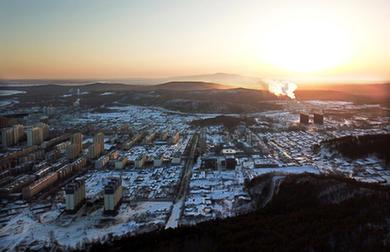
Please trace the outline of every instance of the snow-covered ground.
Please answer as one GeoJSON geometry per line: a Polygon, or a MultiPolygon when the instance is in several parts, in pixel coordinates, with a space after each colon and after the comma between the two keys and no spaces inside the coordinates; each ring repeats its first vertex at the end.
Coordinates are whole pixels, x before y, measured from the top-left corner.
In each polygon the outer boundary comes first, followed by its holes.
{"type": "Polygon", "coordinates": [[[86,182],[86,195],[87,199],[92,200],[97,198],[99,194],[101,194],[104,187],[110,177],[121,177],[123,188],[126,189],[124,196],[130,198],[131,200],[138,199],[146,200],[149,199],[172,199],[174,191],[180,179],[180,175],[183,168],[182,166],[170,166],[172,167],[167,167],[143,169],[136,169],[121,171],[92,171],[85,175],[84,178],[86,182]]]}
{"type": "Polygon", "coordinates": [[[28,92],[24,91],[16,90],[0,90],[0,96],[8,96],[20,94],[24,94],[28,92]]]}
{"type": "Polygon", "coordinates": [[[274,173],[293,174],[298,174],[307,173],[318,174],[320,173],[318,169],[312,166],[288,166],[290,167],[274,168],[256,168],[252,170],[252,177],[255,177],[263,175],[269,173],[274,173]]]}
{"type": "Polygon", "coordinates": [[[34,215],[31,210],[27,209],[23,212],[11,220],[0,232],[1,241],[0,246],[0,250],[24,250],[24,247],[34,248],[33,247],[51,246],[55,243],[64,248],[82,248],[83,244],[98,241],[102,241],[112,236],[119,237],[123,235],[154,230],[165,225],[166,219],[173,202],[157,201],[147,201],[130,204],[122,204],[117,215],[113,217],[103,215],[102,208],[93,209],[81,209],[79,214],[72,216],[65,214],[59,209],[55,208],[41,215],[34,215]]]}
{"type": "MultiPolygon", "coordinates": [[[[159,228],[174,228],[181,225],[191,224],[215,218],[223,218],[239,214],[250,202],[250,197],[244,189],[244,180],[270,173],[293,174],[338,172],[360,181],[390,184],[390,173],[376,156],[370,156],[357,160],[347,160],[325,150],[315,155],[312,147],[325,139],[353,135],[377,134],[390,131],[381,127],[386,118],[370,118],[363,114],[357,114],[343,122],[326,118],[326,126],[310,126],[296,130],[285,130],[299,121],[299,112],[292,108],[323,108],[355,110],[361,108],[356,105],[343,102],[306,101],[308,102],[292,102],[291,108],[283,110],[258,113],[258,124],[268,130],[252,133],[251,145],[246,137],[228,134],[223,126],[212,126],[205,128],[205,139],[208,146],[223,144],[230,145],[236,140],[251,148],[255,145],[267,154],[249,155],[237,158],[238,164],[235,170],[201,170],[199,161],[195,164],[186,197],[173,202],[183,169],[183,165],[142,169],[104,170],[90,170],[83,177],[86,182],[86,197],[89,204],[85,205],[75,215],[63,214],[63,190],[58,191],[55,203],[28,204],[22,201],[10,207],[11,219],[0,229],[0,249],[23,250],[23,246],[34,248],[56,243],[61,246],[76,248],[85,243],[107,239],[111,237],[150,231],[159,228]],[[122,177],[123,190],[123,202],[116,216],[103,216],[102,190],[109,177],[122,177]],[[354,120],[374,120],[380,122],[373,128],[352,128],[354,120]],[[255,158],[274,164],[280,167],[270,168],[255,168],[255,158]],[[19,208],[15,213],[12,207],[19,208]]],[[[107,132],[126,123],[135,132],[141,131],[156,132],[167,131],[170,136],[179,131],[181,137],[176,145],[163,144],[142,144],[133,146],[128,150],[117,149],[119,156],[132,160],[141,155],[152,157],[162,155],[172,156],[176,152],[183,153],[189,140],[195,131],[189,124],[192,120],[217,116],[213,114],[189,114],[174,112],[159,108],[134,106],[104,108],[109,112],[95,113],[90,110],[82,112],[76,116],[70,116],[59,123],[68,127],[91,124],[98,129],[108,129],[107,132]]],[[[248,135],[249,128],[244,128],[244,134],[248,135]]],[[[109,146],[116,146],[116,142],[112,141],[109,146]]],[[[261,167],[262,162],[258,162],[256,167],[261,167]]],[[[275,184],[280,182],[276,177],[275,184]]]]}

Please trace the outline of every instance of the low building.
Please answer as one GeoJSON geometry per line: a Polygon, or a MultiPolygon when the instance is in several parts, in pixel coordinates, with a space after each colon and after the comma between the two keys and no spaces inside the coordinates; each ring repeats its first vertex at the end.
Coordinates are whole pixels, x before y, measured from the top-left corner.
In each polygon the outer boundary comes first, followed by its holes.
{"type": "Polygon", "coordinates": [[[85,194],[86,196],[85,189],[85,181],[81,179],[78,179],[67,185],[66,184],[65,191],[65,210],[70,213],[74,213],[75,212],[81,207],[85,200],[85,194]]]}
{"type": "Polygon", "coordinates": [[[115,161],[115,169],[122,169],[127,165],[128,159],[127,157],[123,157],[119,158],[119,159],[115,161]]]}
{"type": "Polygon", "coordinates": [[[119,207],[120,204],[122,199],[122,183],[121,178],[112,177],[114,178],[110,178],[109,182],[105,185],[104,190],[104,213],[107,214],[111,214],[116,212],[119,207]]]}
{"type": "Polygon", "coordinates": [[[272,168],[279,167],[279,164],[274,160],[266,158],[255,158],[254,161],[254,167],[257,168],[272,168]]]}
{"type": "Polygon", "coordinates": [[[168,132],[164,131],[162,132],[161,132],[160,136],[160,140],[165,141],[167,140],[169,136],[168,132]]]}
{"type": "Polygon", "coordinates": [[[179,152],[175,152],[172,157],[171,164],[176,165],[182,164],[181,163],[181,153],[179,152]]]}
{"type": "MultiPolygon", "coordinates": [[[[33,183],[36,178],[34,175],[22,175],[22,176],[15,180],[14,180],[7,185],[1,188],[0,189],[0,197],[8,197],[10,194],[20,192],[22,189],[23,188],[33,183]]],[[[9,174],[9,171],[5,171],[8,172],[9,174]]]]}
{"type": "Polygon", "coordinates": [[[213,156],[208,156],[210,157],[204,157],[202,158],[202,162],[201,167],[205,169],[217,169],[218,167],[218,158],[213,156]]]}
{"type": "Polygon", "coordinates": [[[238,152],[234,149],[230,148],[225,148],[222,150],[222,154],[225,155],[234,155],[238,152]]]}
{"type": "Polygon", "coordinates": [[[236,160],[234,156],[230,155],[229,155],[225,157],[225,168],[228,169],[234,170],[236,167],[236,160]]]}
{"type": "Polygon", "coordinates": [[[158,167],[162,166],[162,157],[158,155],[154,155],[153,158],[153,165],[154,167],[158,167]]]}
{"type": "Polygon", "coordinates": [[[37,194],[47,188],[58,180],[59,176],[58,176],[57,172],[52,172],[46,176],[36,181],[30,185],[26,187],[24,187],[22,191],[23,197],[24,199],[28,200],[30,199],[37,194]]]}
{"type": "Polygon", "coordinates": [[[143,167],[145,162],[147,158],[146,155],[141,155],[137,157],[134,162],[135,168],[141,168],[143,167]]]}
{"type": "Polygon", "coordinates": [[[180,134],[178,131],[176,134],[172,136],[172,144],[174,144],[178,143],[178,142],[180,139],[180,134]]]}
{"type": "Polygon", "coordinates": [[[95,161],[95,168],[98,169],[103,169],[109,161],[110,160],[109,155],[105,155],[101,157],[95,161]]]}
{"type": "Polygon", "coordinates": [[[153,143],[157,136],[157,134],[158,133],[154,132],[145,137],[145,143],[150,145],[153,144],[153,143]]]}

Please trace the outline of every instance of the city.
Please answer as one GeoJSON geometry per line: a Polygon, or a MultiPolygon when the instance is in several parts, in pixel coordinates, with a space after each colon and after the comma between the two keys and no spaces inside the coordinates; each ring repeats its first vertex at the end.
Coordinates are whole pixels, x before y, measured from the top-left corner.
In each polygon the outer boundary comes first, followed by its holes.
{"type": "Polygon", "coordinates": [[[390,0],[293,0],[226,0],[220,1],[178,0],[81,0],[54,1],[50,0],[0,0],[0,252],[36,251],[41,252],[87,251],[92,252],[187,252],[330,251],[390,251],[390,0]]]}
{"type": "MultiPolygon", "coordinates": [[[[281,109],[255,113],[223,115],[219,114],[185,113],[162,108],[128,105],[106,107],[103,112],[91,111],[79,105],[83,102],[82,89],[75,89],[69,99],[77,102],[70,106],[25,107],[18,103],[2,107],[1,125],[2,129],[1,178],[1,245],[7,249],[38,248],[56,246],[65,249],[83,248],[88,244],[130,234],[134,235],[160,229],[191,225],[209,220],[234,216],[252,211],[254,206],[245,184],[257,177],[269,173],[282,175],[307,173],[318,174],[338,174],[358,181],[386,185],[390,185],[390,172],[386,163],[375,155],[353,160],[338,154],[322,144],[327,141],[348,136],[388,135],[390,131],[388,109],[380,105],[356,105],[351,102],[321,101],[275,100],[281,109]]],[[[12,97],[29,94],[13,91],[12,97]]],[[[108,96],[107,92],[101,92],[100,96],[108,96]]]]}

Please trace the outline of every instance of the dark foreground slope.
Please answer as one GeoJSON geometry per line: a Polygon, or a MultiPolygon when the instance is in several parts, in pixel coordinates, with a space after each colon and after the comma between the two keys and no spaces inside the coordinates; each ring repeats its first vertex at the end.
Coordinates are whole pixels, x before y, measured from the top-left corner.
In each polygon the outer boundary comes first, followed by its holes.
{"type": "MultiPolygon", "coordinates": [[[[223,220],[217,220],[200,224],[190,227],[185,227],[174,230],[165,230],[137,236],[124,238],[105,245],[93,245],[90,251],[255,251],[390,251],[390,194],[389,189],[384,187],[359,183],[341,178],[310,175],[292,175],[285,178],[277,193],[266,207],[249,214],[223,220]]],[[[252,194],[256,194],[256,187],[272,180],[272,176],[267,176],[250,183],[249,188],[252,194]]],[[[259,198],[254,195],[255,203],[259,198]]]]}
{"type": "MultiPolygon", "coordinates": [[[[331,150],[335,150],[340,153],[345,157],[352,159],[363,158],[367,157],[369,155],[377,155],[381,159],[385,160],[386,164],[390,164],[390,134],[378,134],[376,135],[352,136],[346,136],[334,139],[330,139],[322,142],[322,146],[331,150]]],[[[319,149],[319,145],[313,148],[319,149]]]]}

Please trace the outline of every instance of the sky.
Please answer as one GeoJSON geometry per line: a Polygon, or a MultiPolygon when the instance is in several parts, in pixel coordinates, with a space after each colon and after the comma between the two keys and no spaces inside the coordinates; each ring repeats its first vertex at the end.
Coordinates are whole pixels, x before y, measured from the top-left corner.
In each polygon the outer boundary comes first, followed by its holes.
{"type": "Polygon", "coordinates": [[[97,79],[154,78],[223,72],[268,78],[287,78],[310,81],[390,81],[390,0],[319,0],[315,1],[243,0],[238,1],[230,0],[177,0],[107,1],[99,0],[36,0],[32,1],[18,0],[0,0],[0,78],[7,79],[97,79]]]}

